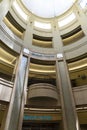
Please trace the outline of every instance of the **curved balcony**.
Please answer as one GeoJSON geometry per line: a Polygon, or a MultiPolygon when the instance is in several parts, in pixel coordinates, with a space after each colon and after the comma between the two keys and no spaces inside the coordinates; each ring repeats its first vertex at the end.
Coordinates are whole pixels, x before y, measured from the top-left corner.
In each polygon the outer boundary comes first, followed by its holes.
{"type": "Polygon", "coordinates": [[[73,93],[75,101],[75,104],[78,105],[87,105],[87,85],[83,85],[85,86],[81,86],[73,88],[73,93]]]}
{"type": "Polygon", "coordinates": [[[12,92],[13,87],[13,83],[8,81],[1,78],[0,79],[0,102],[10,102],[10,100],[12,92]]]}
{"type": "Polygon", "coordinates": [[[29,106],[30,105],[32,105],[39,106],[37,105],[41,106],[45,106],[43,105],[48,106],[56,106],[58,101],[58,95],[56,87],[53,85],[45,83],[37,83],[39,84],[34,84],[29,86],[28,95],[29,106]]]}

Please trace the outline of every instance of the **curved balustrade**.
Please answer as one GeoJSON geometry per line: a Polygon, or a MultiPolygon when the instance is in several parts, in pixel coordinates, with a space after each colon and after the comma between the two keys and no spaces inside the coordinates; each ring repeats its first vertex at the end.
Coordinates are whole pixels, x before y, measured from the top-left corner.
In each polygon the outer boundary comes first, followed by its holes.
{"type": "Polygon", "coordinates": [[[40,97],[38,98],[42,97],[45,97],[52,98],[56,100],[58,99],[57,90],[55,86],[45,83],[37,83],[39,84],[34,84],[29,86],[28,97],[29,99],[34,98],[40,97]],[[48,93],[48,91],[49,91],[49,92],[48,93]]]}
{"type": "MultiPolygon", "coordinates": [[[[29,86],[28,95],[28,100],[31,102],[30,100],[33,100],[33,103],[35,101],[36,103],[38,99],[39,103],[43,102],[40,100],[43,98],[45,100],[49,99],[49,98],[57,100],[59,102],[60,102],[59,99],[60,101],[59,96],[60,94],[59,93],[55,86],[48,84],[42,83],[38,83],[40,84],[34,84],[29,86]],[[47,97],[46,99],[45,97],[47,97]]],[[[85,86],[81,86],[73,88],[72,90],[75,102],[75,104],[78,106],[79,105],[83,106],[81,105],[87,105],[87,85],[83,85],[85,86]]],[[[60,103],[57,105],[60,106],[60,103]]],[[[50,102],[52,102],[51,99],[50,102]]]]}
{"type": "Polygon", "coordinates": [[[84,37],[80,40],[74,43],[75,44],[71,44],[69,45],[64,47],[64,51],[66,56],[66,59],[71,59],[77,57],[86,53],[87,53],[87,37],[86,36],[84,37]],[[82,52],[82,50],[83,50],[83,51],[82,52]]]}
{"type": "Polygon", "coordinates": [[[83,85],[85,86],[81,86],[73,88],[73,93],[75,101],[75,104],[78,105],[87,105],[87,85],[83,85]]]}
{"type": "MultiPolygon", "coordinates": [[[[6,42],[10,43],[6,45],[10,46],[12,46],[10,47],[19,53],[21,49],[21,48],[23,45],[23,40],[17,37],[4,23],[5,22],[1,22],[0,29],[0,34],[1,34],[0,36],[3,42],[4,40],[5,44],[6,42]],[[2,36],[3,33],[3,38],[2,36]]],[[[66,59],[70,59],[76,57],[85,53],[86,53],[87,49],[86,50],[87,46],[87,40],[86,36],[84,37],[78,41],[74,43],[63,47],[66,57],[66,59]],[[84,51],[81,50],[83,49],[84,51]]],[[[30,50],[31,57],[38,59],[47,60],[55,60],[56,58],[56,54],[54,51],[54,55],[53,53],[52,55],[53,51],[51,52],[50,50],[49,54],[45,54],[44,52],[42,53],[38,53],[33,51],[33,49],[30,50]]],[[[55,48],[51,49],[52,50],[55,48]]]]}
{"type": "Polygon", "coordinates": [[[17,44],[23,44],[23,40],[19,38],[6,26],[4,22],[1,22],[0,27],[1,30],[13,41],[17,44]]]}
{"type": "Polygon", "coordinates": [[[32,105],[37,106],[46,106],[44,107],[48,106],[46,107],[51,106],[58,106],[59,104],[58,105],[59,100],[58,102],[59,99],[56,86],[50,84],[44,83],[37,83],[39,84],[34,84],[29,86],[28,95],[28,104],[34,106],[32,105]]]}
{"type": "Polygon", "coordinates": [[[10,48],[17,52],[18,53],[20,53],[21,47],[22,46],[18,44],[10,37],[9,36],[11,35],[8,36],[6,32],[4,32],[4,30],[0,24],[0,38],[2,41],[4,43],[10,48]]]}
{"type": "MultiPolygon", "coordinates": [[[[59,92],[56,91],[58,91],[54,85],[43,83],[37,83],[39,84],[34,84],[29,86],[28,95],[28,99],[30,103],[31,101],[29,100],[33,100],[33,102],[37,100],[41,102],[43,102],[43,99],[48,101],[49,100],[50,102],[48,104],[51,102],[60,100],[59,99],[59,92]]],[[[0,101],[10,102],[8,101],[10,101],[13,85],[13,83],[8,81],[1,78],[0,79],[0,101]]],[[[87,105],[87,85],[82,86],[76,87],[72,89],[75,102],[76,105],[87,105]]],[[[61,103],[57,104],[60,105],[60,104],[61,103]]]]}
{"type": "Polygon", "coordinates": [[[9,82],[1,78],[0,79],[0,101],[6,102],[10,102],[11,95],[12,93],[13,83],[11,82],[9,82]]]}

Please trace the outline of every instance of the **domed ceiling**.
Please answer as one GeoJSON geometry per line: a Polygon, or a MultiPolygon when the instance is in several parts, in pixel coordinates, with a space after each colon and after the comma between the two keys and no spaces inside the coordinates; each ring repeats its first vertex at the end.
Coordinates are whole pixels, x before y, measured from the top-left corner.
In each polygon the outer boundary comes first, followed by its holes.
{"type": "Polygon", "coordinates": [[[29,11],[37,16],[44,18],[50,18],[61,15],[62,14],[68,10],[74,3],[76,0],[21,0],[24,5],[29,11]]]}

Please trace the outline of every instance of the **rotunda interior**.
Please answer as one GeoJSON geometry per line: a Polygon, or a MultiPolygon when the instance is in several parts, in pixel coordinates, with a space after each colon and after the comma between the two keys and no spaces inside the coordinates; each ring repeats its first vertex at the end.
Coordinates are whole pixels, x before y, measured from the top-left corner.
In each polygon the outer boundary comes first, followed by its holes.
{"type": "Polygon", "coordinates": [[[87,130],[87,0],[60,0],[62,1],[54,0],[46,0],[48,1],[40,0],[4,0],[0,0],[0,57],[0,130],[87,130]]]}

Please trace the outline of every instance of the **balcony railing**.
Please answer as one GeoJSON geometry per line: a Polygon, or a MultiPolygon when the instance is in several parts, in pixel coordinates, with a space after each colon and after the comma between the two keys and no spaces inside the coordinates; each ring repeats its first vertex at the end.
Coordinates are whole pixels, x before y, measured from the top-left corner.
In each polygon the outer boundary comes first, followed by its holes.
{"type": "Polygon", "coordinates": [[[5,102],[10,102],[11,95],[13,86],[13,83],[8,81],[1,78],[0,79],[0,101],[5,102]]]}

